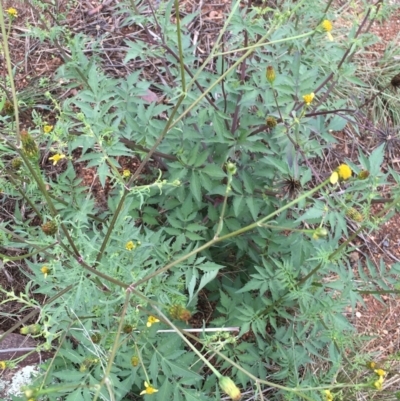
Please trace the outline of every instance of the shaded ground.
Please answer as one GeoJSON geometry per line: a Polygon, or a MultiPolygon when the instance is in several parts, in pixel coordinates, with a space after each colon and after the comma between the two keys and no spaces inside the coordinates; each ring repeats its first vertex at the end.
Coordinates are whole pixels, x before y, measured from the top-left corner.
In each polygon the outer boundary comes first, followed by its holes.
{"type": "MultiPolygon", "coordinates": [[[[50,48],[47,44],[22,36],[26,32],[25,21],[40,27],[40,16],[24,2],[13,2],[5,1],[6,6],[12,6],[18,9],[19,16],[13,27],[12,40],[12,56],[14,64],[18,65],[15,80],[22,97],[28,101],[22,109],[22,126],[33,127],[31,104],[40,106],[35,108],[49,124],[53,123],[56,117],[52,112],[52,105],[43,95],[46,90],[50,90],[56,97],[63,99],[73,93],[51,84],[47,78],[51,78],[56,69],[63,63],[63,49],[50,48]]],[[[392,297],[382,297],[383,303],[371,296],[364,296],[365,305],[359,305],[356,311],[348,311],[354,318],[354,324],[360,334],[366,334],[374,336],[367,346],[369,352],[377,352],[380,358],[400,352],[400,302],[392,297]]],[[[110,48],[120,46],[125,35],[133,31],[128,28],[118,29],[118,21],[108,8],[109,0],[103,3],[82,1],[74,9],[68,10],[61,1],[59,12],[66,12],[69,16],[70,29],[76,33],[82,30],[95,36],[101,32],[110,31],[110,36],[104,45],[110,48]]],[[[358,238],[356,244],[359,250],[352,252],[351,259],[354,266],[368,256],[377,263],[382,256],[388,269],[394,263],[400,262],[400,220],[398,213],[376,233],[358,238]]],[[[194,37],[199,40],[199,32],[203,33],[199,45],[199,56],[206,54],[219,29],[219,23],[222,19],[222,13],[229,2],[224,0],[209,4],[204,4],[200,16],[193,25],[194,37]]],[[[3,268],[0,272],[0,286],[7,291],[13,290],[17,293],[25,290],[26,278],[17,265],[12,268],[3,268]]],[[[99,203],[104,203],[107,195],[107,188],[102,188],[94,171],[86,168],[84,163],[77,163],[77,171],[84,184],[90,186],[99,203]]],[[[382,25],[374,25],[372,30],[382,38],[382,42],[375,46],[374,50],[383,52],[388,41],[398,34],[400,14],[391,17],[389,21],[382,25]]],[[[0,330],[7,330],[18,321],[19,311],[21,307],[18,303],[8,302],[1,305],[0,330]]],[[[118,52],[110,50],[107,54],[112,60],[109,71],[118,75],[133,69],[134,65],[124,65],[118,52]]],[[[338,133],[341,143],[337,150],[344,158],[349,157],[349,150],[356,146],[346,134],[338,133]]],[[[130,160],[121,158],[122,168],[129,168],[132,173],[139,164],[139,160],[130,160]]],[[[13,337],[12,349],[27,345],[26,337],[13,337]]],[[[185,4],[187,13],[197,10],[198,5],[187,0],[185,4]]],[[[42,162],[51,173],[54,169],[47,159],[49,155],[43,155],[42,162]]],[[[27,362],[38,362],[44,355],[33,354],[27,362]]],[[[0,354],[0,359],[6,359],[13,356],[16,352],[9,354],[0,354]]],[[[199,316],[211,314],[206,306],[199,316]]],[[[386,161],[399,171],[398,165],[394,165],[390,159],[386,161]]],[[[5,70],[0,68],[0,76],[5,77],[5,70]]],[[[62,169],[62,162],[56,169],[62,169]]],[[[10,345],[2,344],[1,349],[10,345]]],[[[8,377],[12,376],[12,372],[7,372],[8,377]]],[[[6,214],[2,214],[2,219],[6,218],[6,214]]],[[[381,206],[377,205],[376,210],[381,206]]]]}

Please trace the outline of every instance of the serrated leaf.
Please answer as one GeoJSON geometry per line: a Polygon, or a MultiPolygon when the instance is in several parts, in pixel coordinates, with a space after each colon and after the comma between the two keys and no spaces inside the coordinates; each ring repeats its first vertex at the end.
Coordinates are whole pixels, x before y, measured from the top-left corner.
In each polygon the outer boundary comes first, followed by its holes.
{"type": "Polygon", "coordinates": [[[106,162],[104,161],[105,162],[101,163],[97,171],[99,178],[99,180],[103,188],[105,187],[106,179],[109,173],[109,168],[106,162]]]}
{"type": "Polygon", "coordinates": [[[201,202],[202,197],[201,190],[201,186],[199,176],[197,172],[193,171],[192,172],[190,182],[190,187],[191,193],[196,201],[199,203],[201,202]]]}
{"type": "Polygon", "coordinates": [[[385,143],[382,143],[381,145],[372,152],[369,158],[370,168],[370,172],[371,176],[378,176],[381,170],[381,166],[383,162],[385,150],[385,143]]]}
{"type": "Polygon", "coordinates": [[[206,174],[215,179],[221,179],[225,177],[226,177],[226,173],[222,170],[222,168],[214,164],[207,164],[201,171],[206,174]]]}
{"type": "Polygon", "coordinates": [[[315,207],[311,207],[313,208],[308,209],[305,213],[296,220],[295,223],[299,223],[305,220],[319,219],[320,218],[324,215],[324,211],[322,209],[315,207]]]}
{"type": "Polygon", "coordinates": [[[246,203],[248,207],[253,219],[256,221],[258,218],[258,217],[260,210],[260,206],[258,202],[252,197],[247,197],[246,199],[246,203]]]}
{"type": "Polygon", "coordinates": [[[242,210],[244,198],[243,196],[235,196],[232,203],[233,203],[233,208],[235,216],[236,217],[238,217],[241,213],[242,215],[243,210],[242,210]]]}
{"type": "Polygon", "coordinates": [[[242,288],[235,292],[239,293],[248,292],[255,290],[259,290],[261,285],[262,285],[262,281],[256,280],[258,281],[252,280],[251,280],[245,284],[242,288]]]}
{"type": "Polygon", "coordinates": [[[178,376],[185,378],[189,378],[199,380],[203,379],[202,378],[202,376],[190,370],[183,365],[179,364],[178,362],[165,359],[165,363],[166,362],[173,373],[173,375],[178,376]]]}
{"type": "Polygon", "coordinates": [[[159,388],[157,393],[155,393],[155,399],[158,401],[164,401],[168,400],[173,399],[172,394],[174,386],[173,386],[169,380],[164,380],[164,381],[161,387],[159,388]]]}

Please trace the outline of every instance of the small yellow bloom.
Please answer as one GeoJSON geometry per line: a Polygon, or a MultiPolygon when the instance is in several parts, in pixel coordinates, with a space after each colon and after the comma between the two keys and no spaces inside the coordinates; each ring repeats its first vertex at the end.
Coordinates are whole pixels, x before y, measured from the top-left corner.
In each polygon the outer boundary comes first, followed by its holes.
{"type": "Polygon", "coordinates": [[[325,400],[328,401],[333,401],[333,394],[329,391],[331,390],[324,390],[325,400]]]}
{"type": "Polygon", "coordinates": [[[122,173],[122,176],[126,178],[130,177],[131,173],[130,170],[126,169],[124,169],[122,173]]]}
{"type": "Polygon", "coordinates": [[[331,32],[333,28],[332,22],[328,20],[324,20],[321,24],[322,28],[327,32],[331,32]]]}
{"type": "Polygon", "coordinates": [[[328,20],[324,20],[321,24],[321,27],[327,32],[327,36],[329,41],[333,41],[333,38],[331,32],[333,28],[332,22],[328,20]]]}
{"type": "Polygon", "coordinates": [[[315,96],[315,94],[313,93],[309,93],[311,94],[307,94],[303,96],[303,99],[307,106],[311,104],[315,96]]]}
{"type": "Polygon", "coordinates": [[[17,18],[18,14],[18,12],[15,8],[11,7],[6,10],[6,11],[8,15],[12,18],[17,18]]]}
{"type": "Polygon", "coordinates": [[[5,369],[7,365],[5,361],[0,361],[0,369],[4,370],[5,369]]]}
{"type": "Polygon", "coordinates": [[[131,251],[136,248],[136,244],[132,241],[130,241],[126,243],[125,248],[126,250],[131,251]]]}
{"type": "Polygon", "coordinates": [[[340,179],[345,181],[350,178],[352,174],[352,170],[351,169],[348,165],[344,164],[341,164],[336,170],[340,179]]]}
{"type": "Polygon", "coordinates": [[[372,361],[368,362],[367,362],[366,366],[370,369],[374,369],[376,367],[376,363],[372,361]]]}
{"type": "Polygon", "coordinates": [[[53,165],[55,165],[62,159],[66,157],[64,154],[60,154],[58,153],[48,159],[53,161],[53,165]]]}
{"type": "Polygon", "coordinates": [[[161,321],[155,317],[151,315],[148,317],[147,326],[147,327],[151,327],[154,323],[157,323],[161,321]]]}
{"type": "Polygon", "coordinates": [[[51,132],[53,128],[53,126],[51,125],[45,125],[43,128],[44,133],[46,133],[46,134],[51,132]]]}
{"type": "Polygon", "coordinates": [[[377,369],[373,371],[380,377],[382,377],[386,375],[386,372],[382,369],[377,369]]]}
{"type": "Polygon", "coordinates": [[[145,389],[139,394],[141,395],[148,394],[150,395],[154,393],[158,392],[158,390],[150,385],[146,380],[144,383],[145,389]]]}
{"type": "Polygon", "coordinates": [[[50,273],[50,269],[46,266],[44,266],[40,269],[43,274],[46,279],[48,277],[46,276],[50,273]]]}

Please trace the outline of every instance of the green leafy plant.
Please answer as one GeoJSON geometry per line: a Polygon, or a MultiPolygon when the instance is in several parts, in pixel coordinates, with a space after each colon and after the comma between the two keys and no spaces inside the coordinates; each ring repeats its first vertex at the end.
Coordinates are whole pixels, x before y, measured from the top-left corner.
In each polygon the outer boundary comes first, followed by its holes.
{"type": "MultiPolygon", "coordinates": [[[[61,103],[48,93],[57,114],[57,125],[44,129],[42,120],[29,132],[19,130],[17,111],[14,125],[2,131],[2,189],[13,201],[13,220],[0,223],[4,264],[19,262],[28,280],[27,293],[18,297],[32,311],[9,332],[35,316],[37,326],[26,325],[20,331],[43,339],[42,348],[55,351],[24,396],[29,399],[127,400],[149,395],[156,400],[218,400],[224,394],[237,401],[241,389],[252,389],[251,397],[278,399],[331,400],[334,395],[377,387],[367,381],[351,381],[340,375],[342,368],[358,356],[350,351],[360,342],[351,323],[342,313],[347,306],[362,302],[361,294],[394,291],[400,266],[394,264],[389,275],[384,265],[351,268],[347,257],[358,233],[373,230],[394,212],[400,195],[395,185],[388,184],[389,178],[398,180],[394,171],[381,172],[385,149],[383,144],[369,154],[360,150],[357,158],[326,163],[325,152],[338,142],[332,133],[359,124],[344,90],[359,85],[352,56],[370,42],[367,35],[352,27],[348,39],[336,42],[331,2],[324,7],[304,1],[287,2],[273,9],[242,8],[235,1],[207,58],[199,61],[188,27],[198,13],[182,15],[177,1],[164,2],[149,15],[143,11],[147,4],[120,3],[114,11],[122,17],[122,25],[143,26],[143,36],[125,40],[127,75],[112,76],[105,70],[101,41],[82,34],[64,37],[71,55],[57,73],[77,94],[61,103]],[[206,297],[212,306],[211,314],[198,325],[199,337],[190,332],[188,323],[206,297]],[[89,190],[76,170],[79,163],[97,176],[104,195],[89,190]],[[372,202],[378,200],[380,186],[391,186],[393,197],[376,217],[371,215],[372,202]],[[153,61],[152,81],[145,68],[134,68],[136,62],[153,61]],[[41,304],[33,296],[40,293],[46,300],[41,304]],[[91,42],[92,56],[82,51],[91,42]],[[133,169],[121,161],[137,161],[133,169]],[[15,157],[23,161],[16,169],[15,157]]],[[[15,294],[4,291],[4,303],[15,300],[15,294]]],[[[361,25],[369,19],[369,8],[361,25]]]]}

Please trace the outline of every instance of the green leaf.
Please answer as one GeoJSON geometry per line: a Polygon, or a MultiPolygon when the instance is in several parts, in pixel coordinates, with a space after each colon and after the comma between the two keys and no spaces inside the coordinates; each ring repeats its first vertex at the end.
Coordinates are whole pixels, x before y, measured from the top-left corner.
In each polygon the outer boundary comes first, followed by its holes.
{"type": "Polygon", "coordinates": [[[196,201],[199,203],[201,203],[202,198],[200,181],[198,173],[194,171],[192,171],[190,182],[190,187],[191,193],[196,201]]]}
{"type": "Polygon", "coordinates": [[[369,158],[370,168],[370,175],[374,177],[377,177],[381,172],[381,166],[383,162],[385,150],[385,143],[382,143],[381,145],[372,152],[369,158]]]}
{"type": "Polygon", "coordinates": [[[259,202],[252,197],[247,197],[246,199],[246,203],[252,216],[255,222],[258,218],[258,217],[260,210],[260,206],[259,202]]]}
{"type": "Polygon", "coordinates": [[[222,170],[222,168],[214,164],[207,164],[201,171],[206,174],[215,179],[222,179],[226,177],[226,173],[222,170]]]}
{"type": "Polygon", "coordinates": [[[99,178],[99,180],[103,188],[104,188],[106,183],[106,179],[109,174],[109,169],[108,164],[104,161],[105,162],[101,163],[97,171],[99,178]]]}
{"type": "Polygon", "coordinates": [[[171,384],[170,380],[164,380],[162,386],[159,388],[157,393],[155,393],[155,399],[158,401],[164,401],[173,399],[172,395],[174,386],[171,384]]]}

